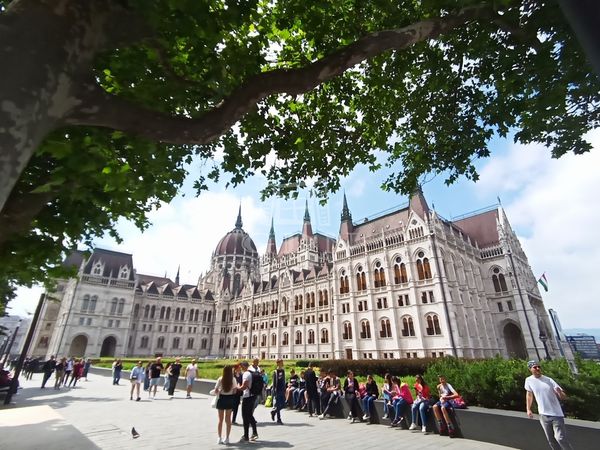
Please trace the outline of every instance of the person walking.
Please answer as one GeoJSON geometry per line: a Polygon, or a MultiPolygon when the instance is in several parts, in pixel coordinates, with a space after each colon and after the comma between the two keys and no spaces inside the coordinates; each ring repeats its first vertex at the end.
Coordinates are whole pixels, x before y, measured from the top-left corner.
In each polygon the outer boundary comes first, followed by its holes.
{"type": "Polygon", "coordinates": [[[273,382],[271,391],[275,401],[275,403],[270,413],[273,421],[275,421],[275,417],[277,417],[277,424],[283,424],[281,417],[281,411],[285,406],[286,403],[285,398],[286,389],[285,370],[283,365],[283,361],[281,358],[276,361],[277,365],[272,378],[273,382]]]}
{"type": "Polygon", "coordinates": [[[120,377],[121,379],[121,374],[123,367],[123,365],[121,359],[117,359],[113,367],[113,385],[119,385],[120,377]]]}
{"type": "Polygon", "coordinates": [[[82,376],[84,377],[86,382],[89,381],[88,378],[88,374],[92,364],[91,358],[87,358],[84,365],[83,374],[82,376]]]}
{"type": "Polygon", "coordinates": [[[60,389],[61,384],[62,382],[67,361],[65,357],[63,357],[56,363],[55,368],[55,382],[54,389],[60,389]]]}
{"type": "Polygon", "coordinates": [[[69,383],[68,387],[72,387],[75,388],[77,382],[81,377],[83,373],[83,362],[81,359],[77,359],[73,367],[73,369],[69,383]]]}
{"type": "Polygon", "coordinates": [[[310,362],[307,369],[305,373],[306,387],[307,400],[308,406],[309,417],[313,417],[313,414],[320,415],[321,411],[319,395],[318,393],[317,376],[314,370],[314,363],[310,362]]]}
{"type": "Polygon", "coordinates": [[[162,370],[164,369],[162,362],[161,357],[157,357],[155,362],[151,363],[149,370],[150,376],[149,397],[154,399],[156,396],[157,386],[158,386],[162,370]],[[155,392],[152,394],[153,387],[155,392]]]}
{"type": "Polygon", "coordinates": [[[222,375],[218,378],[214,388],[215,393],[218,397],[216,408],[218,412],[218,423],[217,427],[218,437],[217,444],[222,444],[229,445],[229,440],[232,424],[231,420],[233,405],[234,407],[237,388],[233,374],[233,367],[230,365],[226,365],[223,369],[222,375]],[[226,426],[226,434],[223,439],[223,423],[224,419],[226,426]]]}
{"type": "Polygon", "coordinates": [[[136,363],[138,364],[132,369],[130,376],[131,387],[130,396],[130,400],[133,400],[134,391],[136,391],[136,401],[141,401],[140,392],[140,385],[144,382],[145,376],[145,370],[143,366],[143,362],[141,360],[136,363]]]}
{"type": "Polygon", "coordinates": [[[43,378],[41,386],[41,388],[45,388],[45,386],[48,380],[51,376],[54,371],[56,366],[56,362],[55,357],[56,356],[52,355],[49,360],[46,361],[43,366],[43,378]]]}
{"type": "Polygon", "coordinates": [[[564,414],[559,400],[565,400],[567,396],[563,390],[553,379],[542,374],[542,369],[540,365],[537,361],[533,360],[528,362],[528,368],[531,374],[525,381],[524,387],[526,391],[526,412],[529,418],[533,418],[532,405],[535,398],[538,407],[539,419],[549,445],[553,449],[573,449],[567,438],[566,429],[564,421],[564,414]]]}
{"type": "Polygon", "coordinates": [[[251,392],[252,383],[253,381],[253,374],[249,369],[249,363],[246,361],[242,361],[240,365],[243,371],[242,380],[242,384],[239,389],[243,390],[242,401],[242,416],[243,420],[244,434],[240,441],[242,443],[251,441],[255,441],[258,439],[257,428],[257,423],[253,415],[256,399],[256,395],[251,392]],[[249,428],[252,427],[253,434],[249,437],[249,428]]]}
{"type": "Polygon", "coordinates": [[[67,386],[67,382],[72,372],[74,365],[74,361],[73,357],[69,357],[66,362],[65,364],[63,376],[61,380],[61,384],[64,386],[67,386]]]}
{"type": "Polygon", "coordinates": [[[179,378],[182,366],[179,357],[177,357],[174,363],[170,367],[171,372],[169,378],[169,387],[168,394],[171,400],[173,398],[175,389],[179,378]]]}
{"type": "Polygon", "coordinates": [[[186,369],[186,394],[187,392],[186,398],[191,400],[191,392],[196,378],[198,374],[198,369],[196,359],[193,359],[186,369]]]}

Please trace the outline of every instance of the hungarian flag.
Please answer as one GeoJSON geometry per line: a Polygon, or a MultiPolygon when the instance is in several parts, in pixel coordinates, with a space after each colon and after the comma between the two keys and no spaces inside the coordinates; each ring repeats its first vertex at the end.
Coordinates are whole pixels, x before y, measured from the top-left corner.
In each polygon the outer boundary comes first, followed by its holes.
{"type": "Polygon", "coordinates": [[[541,283],[541,285],[546,292],[548,292],[548,283],[546,278],[545,273],[537,280],[540,285],[541,283]]]}

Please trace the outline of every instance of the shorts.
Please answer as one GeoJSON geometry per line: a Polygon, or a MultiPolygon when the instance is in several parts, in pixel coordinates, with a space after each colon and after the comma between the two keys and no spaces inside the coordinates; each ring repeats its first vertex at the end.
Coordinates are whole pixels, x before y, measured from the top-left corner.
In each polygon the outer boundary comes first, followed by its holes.
{"type": "Polygon", "coordinates": [[[159,384],[160,378],[151,378],[150,381],[150,386],[158,386],[159,384]]]}
{"type": "Polygon", "coordinates": [[[187,386],[192,386],[194,383],[195,377],[187,377],[186,380],[187,386]]]}
{"type": "Polygon", "coordinates": [[[435,406],[442,407],[448,409],[454,409],[452,404],[450,403],[452,402],[447,401],[441,402],[443,401],[439,401],[435,403],[435,406]]]}
{"type": "Polygon", "coordinates": [[[236,403],[235,399],[235,395],[219,395],[216,406],[216,409],[221,410],[230,410],[234,409],[236,403]]]}

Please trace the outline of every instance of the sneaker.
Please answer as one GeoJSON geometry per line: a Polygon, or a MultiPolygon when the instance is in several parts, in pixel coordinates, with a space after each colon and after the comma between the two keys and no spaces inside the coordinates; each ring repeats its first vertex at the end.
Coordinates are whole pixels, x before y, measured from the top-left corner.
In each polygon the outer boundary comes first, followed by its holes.
{"type": "Polygon", "coordinates": [[[137,397],[136,400],[136,401],[140,401],[141,399],[141,397],[137,397]]]}
{"type": "Polygon", "coordinates": [[[247,443],[249,442],[249,438],[245,436],[242,436],[242,437],[239,442],[242,443],[247,443]]]}
{"type": "Polygon", "coordinates": [[[224,445],[229,445],[230,441],[229,443],[229,439],[228,437],[224,439],[223,442],[224,445]]]}
{"type": "Polygon", "coordinates": [[[426,426],[423,426],[422,429],[422,433],[425,433],[423,434],[427,433],[427,431],[426,426]]]}
{"type": "Polygon", "coordinates": [[[409,430],[416,430],[417,428],[416,424],[414,423],[412,423],[409,428],[409,430]]]}
{"type": "Polygon", "coordinates": [[[191,395],[187,395],[186,398],[187,399],[191,399],[192,398],[191,395]]]}
{"type": "Polygon", "coordinates": [[[321,420],[325,419],[325,415],[323,414],[319,415],[318,414],[318,418],[321,420]]]}
{"type": "Polygon", "coordinates": [[[451,438],[455,438],[456,436],[456,434],[454,428],[449,428],[448,431],[448,436],[451,438]]]}
{"type": "Polygon", "coordinates": [[[274,410],[273,409],[270,413],[272,421],[276,421],[275,420],[276,411],[274,410]]]}
{"type": "Polygon", "coordinates": [[[257,434],[253,434],[250,438],[250,441],[256,441],[258,439],[258,435],[257,434]]]}
{"type": "Polygon", "coordinates": [[[278,420],[277,423],[279,425],[283,425],[283,422],[280,420],[278,420]]]}
{"type": "Polygon", "coordinates": [[[221,437],[219,437],[217,441],[217,443],[218,445],[223,443],[223,441],[221,437]]]}
{"type": "Polygon", "coordinates": [[[391,422],[390,427],[397,427],[399,423],[400,422],[398,422],[394,420],[394,421],[391,422]]]}
{"type": "Polygon", "coordinates": [[[439,430],[440,437],[441,436],[448,436],[449,432],[448,434],[448,429],[445,427],[444,427],[439,430]]]}
{"type": "Polygon", "coordinates": [[[130,400],[133,400],[133,398],[134,397],[130,396],[130,400]]]}
{"type": "Polygon", "coordinates": [[[382,417],[382,419],[388,419],[388,414],[384,414],[382,417]]]}
{"type": "Polygon", "coordinates": [[[362,418],[364,419],[362,420],[367,420],[369,418],[367,414],[364,414],[362,418]]]}
{"type": "Polygon", "coordinates": [[[349,414],[347,418],[348,421],[349,419],[349,421],[353,420],[353,418],[352,414],[349,414]]]}

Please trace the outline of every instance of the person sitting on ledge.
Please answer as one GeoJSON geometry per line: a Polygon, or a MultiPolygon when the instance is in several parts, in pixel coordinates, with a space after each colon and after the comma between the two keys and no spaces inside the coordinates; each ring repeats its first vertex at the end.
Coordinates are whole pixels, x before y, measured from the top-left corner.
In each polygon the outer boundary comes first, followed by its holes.
{"type": "Polygon", "coordinates": [[[321,397],[323,405],[323,409],[322,414],[318,416],[322,421],[328,413],[331,407],[337,403],[341,395],[340,383],[340,379],[336,375],[334,370],[330,370],[328,376],[323,380],[323,384],[321,397]]]}
{"type": "Polygon", "coordinates": [[[416,399],[413,404],[412,409],[412,422],[409,428],[411,430],[417,430],[417,418],[419,414],[421,419],[422,432],[426,434],[427,416],[427,412],[429,407],[430,391],[429,387],[421,375],[417,375],[414,387],[416,395],[416,399]]]}
{"type": "Polygon", "coordinates": [[[379,394],[378,386],[374,379],[372,375],[368,374],[367,377],[367,381],[365,385],[365,394],[362,400],[363,402],[363,408],[364,414],[363,419],[368,421],[371,417],[371,413],[373,408],[374,401],[378,398],[379,394]]]}
{"type": "Polygon", "coordinates": [[[395,418],[391,425],[393,427],[405,426],[404,414],[407,408],[412,407],[413,399],[410,389],[407,383],[403,382],[397,377],[392,377],[393,384],[394,398],[393,403],[395,414],[395,418]]]}
{"type": "Polygon", "coordinates": [[[447,435],[451,438],[455,438],[456,434],[452,421],[450,417],[450,412],[454,409],[450,400],[460,397],[455,389],[447,382],[445,376],[441,375],[438,377],[439,383],[437,386],[437,390],[440,398],[438,402],[433,407],[434,414],[437,421],[438,427],[440,434],[444,436],[447,435]]]}

